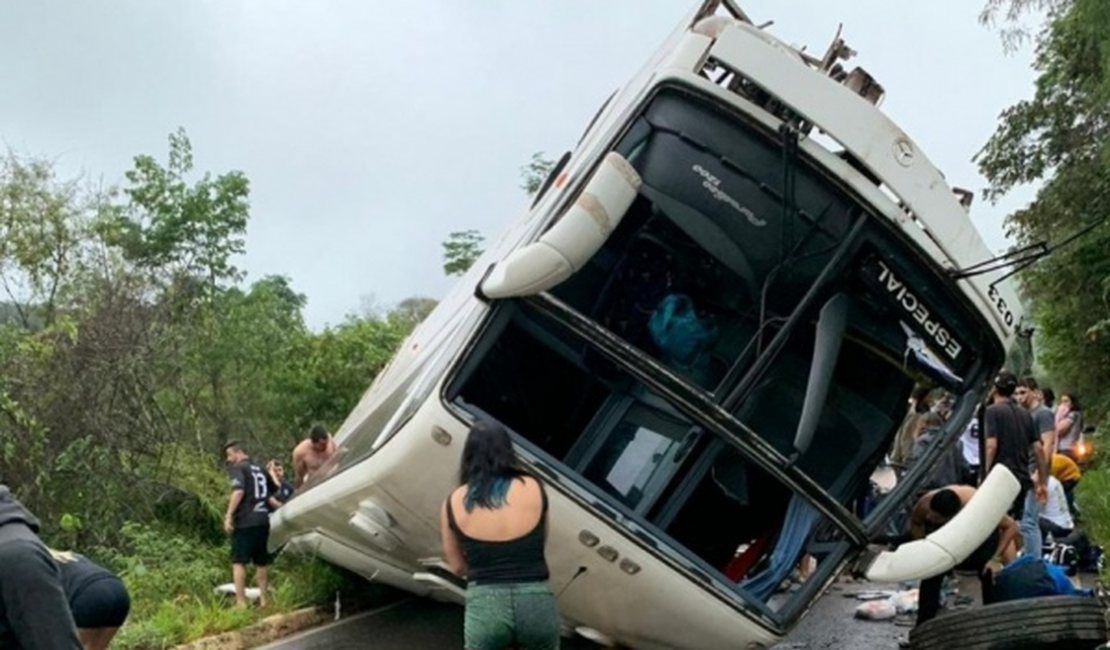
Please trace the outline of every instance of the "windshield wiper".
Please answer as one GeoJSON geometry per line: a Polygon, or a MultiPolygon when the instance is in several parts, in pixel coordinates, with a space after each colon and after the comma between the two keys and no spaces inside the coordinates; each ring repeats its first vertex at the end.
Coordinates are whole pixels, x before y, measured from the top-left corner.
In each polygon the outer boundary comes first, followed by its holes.
{"type": "Polygon", "coordinates": [[[1107,222],[1109,217],[1103,217],[1084,227],[1070,236],[1055,244],[1050,244],[1046,239],[1013,250],[961,269],[954,269],[949,271],[950,276],[955,280],[964,279],[1011,267],[1010,271],[991,283],[992,287],[1021,271],[1054,252],[1070,244],[1089,233],[1097,227],[1107,222]]]}

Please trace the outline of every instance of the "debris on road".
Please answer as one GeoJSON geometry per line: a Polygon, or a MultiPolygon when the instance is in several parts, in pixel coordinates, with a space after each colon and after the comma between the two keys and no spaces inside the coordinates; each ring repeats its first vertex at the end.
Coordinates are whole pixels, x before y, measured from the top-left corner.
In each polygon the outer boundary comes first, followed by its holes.
{"type": "Polygon", "coordinates": [[[855,609],[854,616],[859,619],[878,621],[884,621],[896,618],[897,610],[889,598],[884,600],[871,600],[863,603],[855,609]]]}

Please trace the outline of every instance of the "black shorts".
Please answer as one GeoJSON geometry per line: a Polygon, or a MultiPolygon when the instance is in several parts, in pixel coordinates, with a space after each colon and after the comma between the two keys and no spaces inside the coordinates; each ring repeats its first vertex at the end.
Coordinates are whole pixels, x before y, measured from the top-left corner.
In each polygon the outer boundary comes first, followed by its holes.
{"type": "Polygon", "coordinates": [[[246,564],[250,563],[260,567],[268,566],[270,559],[267,547],[269,531],[269,524],[233,530],[231,536],[231,560],[233,564],[246,564]]]}
{"type": "Polygon", "coordinates": [[[129,613],[130,603],[128,591],[120,579],[114,576],[106,576],[90,583],[70,599],[70,607],[77,628],[114,628],[122,626],[129,613]]]}

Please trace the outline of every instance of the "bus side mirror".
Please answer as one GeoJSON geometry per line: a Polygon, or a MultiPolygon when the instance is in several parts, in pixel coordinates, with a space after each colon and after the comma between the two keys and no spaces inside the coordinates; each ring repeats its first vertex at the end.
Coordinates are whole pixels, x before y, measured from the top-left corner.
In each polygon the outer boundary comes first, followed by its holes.
{"type": "Polygon", "coordinates": [[[558,221],[536,241],[512,252],[509,256],[495,265],[480,285],[480,294],[489,299],[508,298],[538,294],[560,284],[585,265],[601,247],[616,228],[636,197],[642,182],[640,176],[626,159],[616,152],[609,152],[574,203],[558,221]]]}

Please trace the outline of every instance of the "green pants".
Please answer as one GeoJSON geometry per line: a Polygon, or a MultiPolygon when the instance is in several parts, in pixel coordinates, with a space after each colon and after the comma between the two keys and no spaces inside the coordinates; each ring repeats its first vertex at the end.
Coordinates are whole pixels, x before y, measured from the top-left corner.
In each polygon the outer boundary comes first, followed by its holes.
{"type": "Polygon", "coordinates": [[[560,641],[560,620],[552,593],[547,584],[540,583],[472,585],[467,588],[464,630],[464,641],[466,650],[503,650],[508,647],[520,650],[558,650],[560,641]]]}

